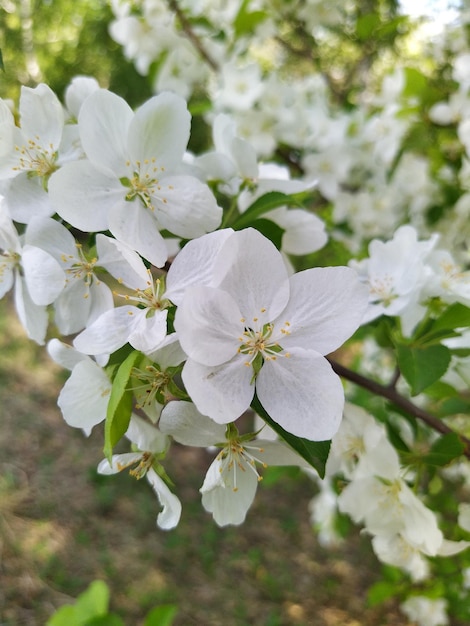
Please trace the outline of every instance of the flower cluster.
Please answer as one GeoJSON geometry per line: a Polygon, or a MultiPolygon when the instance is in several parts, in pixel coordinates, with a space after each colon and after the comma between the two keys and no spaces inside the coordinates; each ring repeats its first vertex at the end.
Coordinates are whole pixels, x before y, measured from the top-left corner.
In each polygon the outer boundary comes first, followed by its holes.
{"type": "MultiPolygon", "coordinates": [[[[396,67],[386,75],[341,92],[340,72],[304,71],[291,58],[314,60],[310,50],[344,23],[351,42],[360,40],[372,22],[355,15],[351,3],[306,1],[293,8],[279,2],[179,2],[114,0],[111,33],[141,74],[154,76],[153,96],[134,110],[125,100],[88,77],[74,77],[64,95],[64,106],[47,84],[22,88],[18,109],[0,99],[0,298],[12,289],[18,316],[29,338],[46,345],[52,359],[71,372],[57,399],[66,424],[87,434],[102,426],[105,456],[96,470],[103,475],[128,470],[135,479],[147,478],[159,501],[158,528],[169,530],[178,525],[183,509],[171,477],[171,459],[180,445],[204,448],[210,456],[200,489],[203,507],[221,527],[244,522],[266,467],[294,465],[313,476],[320,488],[309,507],[323,545],[341,541],[336,521],[346,515],[366,530],[378,559],[422,587],[402,603],[403,613],[419,623],[447,624],[446,602],[431,585],[439,557],[463,556],[470,543],[468,505],[469,478],[470,286],[469,262],[470,90],[469,55],[464,39],[468,15],[430,46],[434,60],[454,54],[446,94],[427,89],[428,77],[412,66],[396,67]],[[435,496],[443,493],[449,480],[459,495],[441,516],[435,496]],[[200,123],[208,136],[190,152],[191,122],[200,123]],[[204,115],[193,121],[189,110],[194,102],[204,115]],[[280,27],[295,22],[295,38],[280,27]],[[116,454],[118,441],[130,449],[116,454]]],[[[467,564],[460,574],[448,599],[465,598],[467,564]]]]}

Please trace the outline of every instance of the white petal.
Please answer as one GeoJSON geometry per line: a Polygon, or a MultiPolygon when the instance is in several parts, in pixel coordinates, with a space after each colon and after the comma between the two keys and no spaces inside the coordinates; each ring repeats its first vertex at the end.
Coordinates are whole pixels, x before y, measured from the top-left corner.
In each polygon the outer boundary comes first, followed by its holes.
{"type": "Polygon", "coordinates": [[[182,506],[179,500],[169,489],[166,484],[154,470],[150,469],[146,475],[149,482],[152,486],[163,508],[157,517],[157,525],[164,530],[169,530],[177,526],[181,515],[182,506]]]}
{"type": "Polygon", "coordinates": [[[168,446],[168,437],[156,427],[136,415],[132,415],[126,435],[127,438],[139,448],[139,450],[155,453],[160,453],[166,450],[168,446]]]}
{"type": "Polygon", "coordinates": [[[157,311],[151,316],[139,316],[138,321],[134,325],[129,337],[128,341],[135,349],[147,354],[155,352],[165,339],[167,331],[167,310],[162,311],[157,311]]]}
{"type": "Polygon", "coordinates": [[[251,383],[253,369],[244,365],[244,359],[238,355],[233,360],[220,366],[210,367],[202,365],[190,359],[186,363],[183,369],[182,376],[185,387],[192,400],[198,409],[203,415],[207,415],[219,423],[227,423],[235,420],[243,414],[250,406],[254,393],[254,387],[251,383]]]}
{"type": "Polygon", "coordinates": [[[282,250],[289,254],[298,255],[308,254],[320,249],[326,244],[328,237],[325,231],[325,223],[315,215],[302,209],[286,209],[281,207],[265,214],[265,217],[275,222],[285,230],[282,239],[282,250]]]}
{"type": "Polygon", "coordinates": [[[103,314],[114,307],[114,303],[113,294],[111,290],[104,282],[98,281],[95,278],[88,289],[88,296],[87,298],[90,302],[88,317],[85,321],[84,326],[90,325],[95,321],[103,314]]]}
{"type": "Polygon", "coordinates": [[[79,112],[82,104],[88,95],[99,89],[99,84],[95,78],[84,76],[75,76],[72,80],[68,87],[66,88],[64,96],[65,101],[68,111],[76,118],[78,118],[79,112]]]}
{"type": "Polygon", "coordinates": [[[84,360],[88,360],[88,357],[71,346],[62,342],[55,338],[48,342],[47,349],[50,356],[56,363],[67,369],[72,370],[80,362],[84,360]]]}
{"type": "Polygon", "coordinates": [[[96,237],[96,245],[99,258],[99,265],[103,267],[113,276],[119,281],[135,289],[146,289],[148,286],[149,275],[145,266],[138,254],[130,247],[121,241],[108,237],[100,233],[96,237]]]}
{"type": "Polygon", "coordinates": [[[51,203],[54,209],[62,218],[73,226],[85,232],[103,231],[108,229],[108,212],[124,195],[124,189],[119,181],[109,170],[99,169],[89,161],[83,160],[67,164],[53,174],[49,180],[48,188],[51,203]]]}
{"type": "Polygon", "coordinates": [[[325,268],[314,268],[297,273],[290,278],[290,296],[289,303],[274,326],[285,324],[288,320],[290,333],[280,340],[281,345],[287,349],[296,346],[312,349],[321,354],[327,354],[338,348],[353,334],[360,324],[367,305],[368,291],[366,286],[359,283],[356,272],[346,267],[329,267],[325,268]]]}
{"type": "Polygon", "coordinates": [[[470,547],[470,542],[463,540],[458,541],[454,541],[443,539],[442,543],[437,552],[438,556],[452,556],[470,547]]]}
{"type": "Polygon", "coordinates": [[[181,304],[185,289],[189,286],[197,283],[210,286],[213,279],[213,274],[219,252],[226,241],[234,231],[230,229],[222,229],[188,242],[175,258],[167,275],[166,284],[167,288],[165,296],[177,305],[181,304]]]}
{"type": "Polygon", "coordinates": [[[178,442],[184,445],[207,447],[214,445],[216,443],[225,441],[225,426],[216,423],[208,417],[201,414],[197,409],[193,403],[182,401],[172,401],[165,406],[160,416],[159,427],[162,432],[172,436],[178,442]]]}
{"type": "Polygon", "coordinates": [[[204,154],[196,159],[196,165],[202,168],[209,180],[213,180],[228,181],[236,176],[237,172],[235,164],[230,158],[219,152],[214,151],[204,154]]]}
{"type": "Polygon", "coordinates": [[[48,322],[48,315],[46,307],[37,305],[32,301],[24,280],[16,271],[15,288],[15,305],[18,316],[29,337],[39,344],[44,346],[48,322]]]}
{"type": "Polygon", "coordinates": [[[3,192],[9,213],[14,221],[26,224],[35,216],[47,217],[52,215],[54,211],[48,195],[41,186],[41,181],[39,177],[29,178],[27,172],[22,172],[17,177],[10,181],[3,192]]]}
{"type": "Polygon", "coordinates": [[[54,303],[55,313],[55,322],[61,334],[68,335],[78,332],[86,326],[90,314],[91,298],[86,296],[89,292],[84,282],[80,280],[73,282],[62,292],[54,303]]]}
{"type": "Polygon", "coordinates": [[[246,326],[254,327],[252,318],[259,318],[258,327],[270,321],[280,313],[287,303],[289,295],[288,275],[281,255],[272,242],[255,230],[250,228],[235,233],[228,239],[220,253],[217,266],[215,270],[215,283],[230,294],[237,303],[242,314],[246,320],[246,326]]]}
{"type": "Polygon", "coordinates": [[[73,257],[72,261],[68,258],[65,264],[62,260],[65,267],[77,257],[77,250],[74,237],[68,229],[61,223],[49,217],[34,217],[29,223],[25,235],[25,243],[41,248],[53,256],[57,260],[61,260],[65,256],[73,257]]]}
{"type": "Polygon", "coordinates": [[[278,440],[254,439],[252,441],[243,444],[244,449],[262,462],[269,466],[299,466],[311,469],[311,465],[304,460],[299,454],[282,441],[278,440]]]}
{"type": "Polygon", "coordinates": [[[35,88],[22,87],[19,107],[22,131],[27,139],[36,141],[40,148],[47,149],[52,153],[58,149],[64,124],[64,116],[63,109],[55,93],[46,85],[41,83],[35,88]]]}
{"type": "Polygon", "coordinates": [[[265,361],[256,379],[256,389],[260,402],[272,419],[292,434],[315,441],[329,440],[337,431],[341,421],[344,403],[344,394],[341,382],[326,359],[314,352],[297,348],[292,350],[289,359],[281,354],[274,360],[265,361]]]}
{"type": "Polygon", "coordinates": [[[32,299],[37,305],[47,305],[55,301],[66,285],[66,278],[64,272],[58,263],[50,254],[39,248],[27,245],[23,248],[22,263],[26,284],[32,299]]]}
{"type": "Polygon", "coordinates": [[[129,168],[126,163],[129,158],[127,143],[127,134],[129,126],[133,118],[133,112],[124,99],[106,90],[99,90],[92,93],[84,102],[80,110],[78,121],[83,148],[89,159],[95,164],[109,169],[119,177],[127,176],[129,168]]]}
{"type": "Polygon", "coordinates": [[[62,412],[64,419],[69,426],[83,429],[86,433],[90,433],[92,428],[106,418],[107,407],[112,386],[104,371],[90,359],[79,362],[73,370],[71,375],[65,384],[59,395],[58,404],[62,412]]]}
{"type": "Polygon", "coordinates": [[[85,354],[96,355],[108,353],[112,353],[127,343],[135,323],[135,319],[141,315],[145,315],[145,311],[141,310],[129,304],[107,311],[84,330],[73,340],[74,347],[85,354]]]}
{"type": "Polygon", "coordinates": [[[209,287],[201,286],[193,286],[188,288],[183,301],[177,309],[175,319],[175,327],[183,350],[193,359],[203,364],[212,366],[224,363],[236,355],[240,345],[245,326],[242,316],[236,304],[231,296],[223,291],[209,287]]]}
{"type": "Polygon", "coordinates": [[[160,182],[161,190],[154,193],[153,202],[155,209],[155,215],[161,227],[180,237],[191,239],[197,237],[214,230],[219,226],[222,218],[222,210],[208,186],[192,176],[179,175],[166,177],[160,182]]]}
{"type": "Polygon", "coordinates": [[[114,236],[128,245],[157,267],[162,267],[168,258],[168,254],[164,239],[161,235],[156,221],[150,211],[143,206],[137,201],[128,202],[122,201],[115,205],[109,216],[109,228],[114,236]]]}
{"type": "Polygon", "coordinates": [[[129,128],[128,140],[130,155],[134,161],[139,161],[143,164],[148,160],[153,167],[162,168],[166,171],[172,170],[181,161],[189,139],[191,117],[187,109],[187,105],[184,99],[172,93],[164,92],[150,99],[137,110],[129,128]],[[154,158],[156,163],[151,163],[154,158]]]}
{"type": "Polygon", "coordinates": [[[147,355],[151,360],[159,365],[162,370],[174,366],[178,365],[184,361],[187,357],[180,344],[176,333],[172,333],[166,336],[160,347],[154,352],[147,355]]]}
{"type": "Polygon", "coordinates": [[[214,520],[219,526],[234,525],[239,525],[243,523],[247,513],[255,497],[258,481],[256,474],[247,467],[240,468],[235,463],[233,467],[236,471],[236,483],[234,479],[233,470],[229,476],[224,476],[224,486],[221,485],[208,489],[211,484],[211,473],[219,473],[220,467],[218,462],[214,461],[208,471],[207,477],[200,491],[202,492],[202,503],[206,511],[212,513],[214,520]]]}
{"type": "Polygon", "coordinates": [[[97,473],[104,475],[110,475],[115,474],[139,462],[142,458],[142,452],[131,452],[129,453],[125,453],[113,455],[112,454],[111,465],[107,459],[103,459],[99,464],[97,468],[97,473]]]}

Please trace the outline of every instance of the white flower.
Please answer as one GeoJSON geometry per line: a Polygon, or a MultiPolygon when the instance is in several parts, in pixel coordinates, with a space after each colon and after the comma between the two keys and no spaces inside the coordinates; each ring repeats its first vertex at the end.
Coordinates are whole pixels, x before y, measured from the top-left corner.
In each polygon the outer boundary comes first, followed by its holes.
{"type": "MultiPolygon", "coordinates": [[[[105,311],[113,308],[113,297],[110,288],[98,278],[96,271],[100,262],[97,257],[87,256],[81,244],[77,243],[68,229],[58,222],[50,218],[35,217],[28,225],[25,238],[27,244],[35,246],[49,256],[49,267],[55,259],[55,266],[46,273],[45,269],[32,281],[31,290],[33,298],[39,304],[55,303],[55,321],[60,332],[65,335],[78,332],[98,318],[105,311]]],[[[111,240],[103,235],[97,235],[97,246],[99,257],[105,245],[104,241],[111,240]]],[[[34,265],[31,261],[31,272],[34,265]]],[[[125,262],[121,258],[121,265],[125,262]]],[[[38,261],[37,267],[41,267],[38,261]]]]}
{"type": "MultiPolygon", "coordinates": [[[[256,389],[260,402],[271,417],[290,433],[315,440],[328,440],[337,430],[341,419],[344,400],[342,384],[323,356],[338,348],[357,328],[366,304],[367,292],[359,283],[354,272],[346,267],[316,268],[301,272],[289,278],[281,256],[271,242],[252,228],[229,234],[216,256],[212,286],[196,285],[187,288],[176,314],[175,325],[182,347],[189,356],[183,370],[183,381],[190,396],[200,411],[222,424],[237,419],[250,405],[256,389]]],[[[178,257],[197,272],[198,249],[206,244],[203,236],[185,255],[185,247],[178,257]]]]}
{"type": "Polygon", "coordinates": [[[447,601],[441,598],[433,599],[423,596],[411,596],[399,606],[408,619],[413,620],[419,626],[446,626],[449,622],[446,611],[447,605],[447,601]]]}
{"type": "Polygon", "coordinates": [[[137,254],[122,243],[98,235],[97,239],[102,245],[106,245],[107,255],[102,263],[118,280],[132,289],[131,293],[121,294],[127,304],[106,311],[76,337],[74,341],[75,347],[85,353],[94,355],[114,352],[128,342],[136,349],[148,354],[156,350],[166,337],[167,329],[167,301],[164,295],[164,281],[159,278],[155,279],[137,254]],[[120,263],[116,254],[118,253],[127,255],[127,262],[123,255],[120,263]]]}
{"type": "Polygon", "coordinates": [[[130,474],[139,479],[145,476],[155,492],[163,509],[157,517],[157,525],[164,530],[169,530],[177,526],[181,515],[181,504],[178,498],[172,493],[163,479],[158,472],[158,458],[164,456],[169,444],[169,439],[156,428],[135,415],[132,416],[126,436],[139,450],[134,452],[112,455],[111,465],[106,458],[101,461],[97,469],[98,473],[109,475],[114,474],[131,467],[130,474]]]}
{"type": "Polygon", "coordinates": [[[258,484],[262,479],[257,468],[257,464],[262,467],[269,465],[291,465],[306,466],[305,461],[282,442],[255,438],[255,436],[240,435],[233,424],[224,427],[198,412],[192,403],[178,401],[170,403],[163,409],[159,424],[161,431],[171,436],[177,441],[185,445],[208,447],[215,446],[221,449],[209,468],[201,489],[203,507],[212,514],[214,519],[219,526],[242,524],[255,496],[258,484]]]}
{"type": "Polygon", "coordinates": [[[369,287],[369,305],[362,323],[366,323],[382,315],[401,317],[405,334],[409,334],[424,313],[424,309],[419,303],[421,291],[431,271],[425,265],[426,260],[437,241],[437,235],[432,236],[428,241],[418,241],[418,236],[416,231],[412,226],[404,225],[397,230],[392,240],[385,242],[374,240],[369,244],[369,258],[358,262],[352,260],[349,265],[358,270],[360,277],[369,287]]]}
{"type": "Polygon", "coordinates": [[[91,433],[93,427],[105,420],[112,386],[111,382],[100,365],[89,357],[81,353],[70,346],[56,339],[52,339],[48,344],[47,349],[52,359],[63,367],[72,371],[60,393],[58,400],[58,405],[62,412],[64,419],[69,426],[82,429],[87,436],[91,433]]]}
{"type": "Polygon", "coordinates": [[[17,222],[28,223],[34,215],[49,216],[54,212],[45,189],[50,176],[59,166],[59,151],[63,135],[64,123],[63,109],[57,97],[47,85],[39,84],[35,89],[22,86],[19,107],[21,128],[16,127],[13,116],[4,103],[0,103],[1,138],[0,143],[0,179],[9,179],[3,189],[10,215],[17,222]]]}
{"type": "Polygon", "coordinates": [[[157,267],[161,267],[167,259],[167,250],[160,230],[165,229],[180,237],[194,238],[214,229],[219,225],[222,213],[208,187],[192,176],[177,174],[189,138],[190,116],[184,100],[174,94],[165,92],[147,101],[134,113],[122,98],[106,90],[99,90],[92,93],[82,104],[78,119],[81,141],[88,159],[67,164],[52,176],[49,183],[51,202],[60,216],[80,230],[91,232],[109,230],[117,239],[126,243],[157,267]]]}
{"type": "Polygon", "coordinates": [[[63,286],[61,282],[60,269],[52,263],[47,254],[32,246],[23,246],[19,236],[12,221],[6,211],[5,204],[0,197],[0,299],[13,287],[15,305],[18,316],[29,337],[40,344],[44,343],[48,322],[47,310],[45,305],[50,302],[49,297],[54,289],[61,290],[63,286]],[[44,301],[37,303],[30,292],[29,286],[33,289],[33,294],[39,295],[35,288],[35,280],[39,273],[48,279],[50,288],[44,301]],[[55,271],[59,272],[59,283],[56,282],[57,275],[55,271]]]}
{"type": "Polygon", "coordinates": [[[340,470],[348,480],[355,478],[375,475],[384,476],[394,476],[398,474],[399,468],[399,459],[395,449],[388,440],[385,428],[382,424],[378,424],[375,419],[360,407],[347,403],[345,407],[343,419],[339,430],[333,438],[326,468],[326,472],[329,477],[340,470]]]}

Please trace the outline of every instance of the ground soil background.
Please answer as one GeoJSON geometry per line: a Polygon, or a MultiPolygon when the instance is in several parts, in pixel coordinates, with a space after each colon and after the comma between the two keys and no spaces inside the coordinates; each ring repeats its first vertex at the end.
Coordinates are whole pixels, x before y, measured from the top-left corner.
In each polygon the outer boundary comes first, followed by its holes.
{"type": "Polygon", "coordinates": [[[104,579],[111,589],[111,609],[119,614],[128,626],[139,626],[148,610],[164,602],[178,605],[177,626],[409,626],[393,600],[377,608],[366,605],[367,588],[380,578],[380,569],[367,538],[354,531],[343,545],[331,551],[320,546],[309,522],[308,504],[316,489],[309,478],[286,476],[274,484],[262,485],[244,526],[219,529],[201,507],[199,489],[211,458],[208,451],[175,446],[166,466],[184,506],[180,526],[172,532],[160,532],[154,524],[159,505],[146,481],[137,482],[127,474],[110,477],[98,476],[95,469],[102,456],[102,432],[98,426],[89,439],[65,424],[55,401],[66,374],[52,364],[45,350],[28,341],[6,302],[0,304],[0,626],[43,626],[55,609],[77,597],[93,579],[104,579]]]}

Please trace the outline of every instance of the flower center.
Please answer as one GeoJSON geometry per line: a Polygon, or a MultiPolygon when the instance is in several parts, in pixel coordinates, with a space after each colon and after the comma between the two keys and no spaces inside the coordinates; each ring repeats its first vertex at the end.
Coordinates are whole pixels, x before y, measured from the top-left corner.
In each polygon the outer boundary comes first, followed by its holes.
{"type": "Polygon", "coordinates": [[[20,264],[20,256],[18,253],[11,251],[4,251],[0,256],[0,282],[2,282],[4,278],[5,273],[11,271],[20,264]]]}
{"type": "Polygon", "coordinates": [[[130,475],[134,476],[138,480],[144,477],[151,468],[153,464],[154,459],[154,455],[150,452],[143,452],[140,458],[133,460],[127,464],[122,464],[118,463],[118,470],[119,472],[132,466],[135,465],[134,468],[129,470],[130,475]]]}
{"type": "MultiPolygon", "coordinates": [[[[247,355],[248,359],[244,363],[247,367],[252,366],[254,370],[254,380],[261,369],[261,367],[265,360],[275,361],[279,356],[290,357],[290,353],[285,351],[279,343],[272,337],[274,332],[274,324],[271,322],[263,324],[260,328],[259,318],[255,317],[252,322],[254,327],[246,326],[242,334],[238,339],[241,344],[238,349],[238,353],[247,355]]],[[[285,336],[290,334],[290,323],[287,320],[279,331],[285,336]]],[[[267,310],[263,307],[260,312],[264,314],[267,310]]],[[[241,322],[246,325],[246,320],[242,317],[241,322]]]]}
{"type": "Polygon", "coordinates": [[[37,135],[35,139],[27,139],[27,145],[19,146],[15,146],[15,150],[19,157],[18,164],[12,169],[15,171],[27,171],[34,175],[46,178],[58,169],[56,163],[58,154],[51,143],[47,148],[43,148],[39,143],[40,139],[37,135]]]}
{"type": "Polygon", "coordinates": [[[150,407],[155,402],[162,405],[167,403],[171,395],[168,390],[168,386],[171,382],[172,378],[171,374],[164,370],[164,371],[153,365],[147,365],[144,370],[137,368],[133,368],[132,375],[143,384],[131,388],[136,394],[137,401],[136,408],[139,409],[150,407]]]}
{"type": "MultiPolygon", "coordinates": [[[[94,278],[99,285],[99,283],[94,273],[97,260],[96,256],[90,260],[86,258],[80,243],[76,243],[77,252],[77,256],[63,254],[60,259],[65,263],[69,264],[69,267],[65,269],[67,283],[74,279],[83,280],[88,288],[89,288],[94,278]]],[[[84,297],[87,298],[89,294],[87,292],[84,297]]]]}
{"type": "Polygon", "coordinates": [[[380,278],[373,278],[369,280],[370,292],[374,302],[380,301],[384,307],[388,307],[398,296],[394,292],[394,282],[392,276],[386,275],[380,278]]]}
{"type": "MultiPolygon", "coordinates": [[[[156,167],[156,158],[140,161],[136,161],[132,178],[121,178],[121,183],[125,186],[129,188],[129,190],[125,197],[126,201],[131,201],[138,197],[146,208],[154,212],[155,208],[154,201],[159,202],[163,205],[167,204],[168,200],[164,195],[166,189],[172,191],[174,186],[161,184],[158,177],[165,171],[165,167],[156,167]]],[[[127,167],[131,167],[131,161],[126,162],[127,167]]]]}
{"type": "Polygon", "coordinates": [[[264,452],[264,448],[254,445],[250,440],[250,443],[245,443],[246,439],[252,437],[249,435],[244,435],[240,436],[234,424],[228,424],[226,433],[227,441],[217,457],[220,462],[219,472],[225,477],[224,483],[230,482],[233,491],[238,491],[238,485],[237,472],[244,472],[248,469],[256,475],[258,481],[261,481],[263,477],[259,474],[256,464],[260,464],[264,469],[268,465],[259,457],[264,452]]]}
{"type": "Polygon", "coordinates": [[[157,278],[155,281],[149,269],[147,271],[149,278],[147,282],[147,288],[143,289],[138,288],[134,290],[132,295],[128,294],[121,294],[114,292],[115,295],[123,297],[128,302],[133,302],[142,308],[147,309],[151,312],[166,309],[170,304],[168,300],[163,297],[165,286],[165,282],[163,278],[157,278]]]}

